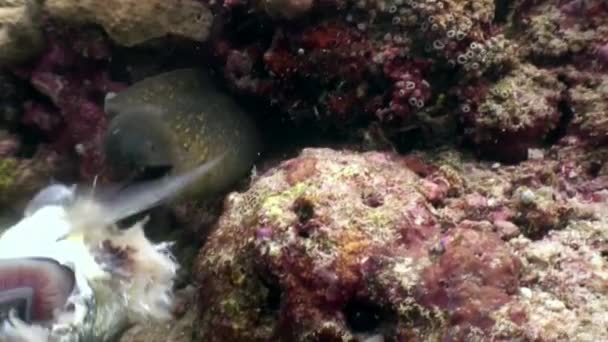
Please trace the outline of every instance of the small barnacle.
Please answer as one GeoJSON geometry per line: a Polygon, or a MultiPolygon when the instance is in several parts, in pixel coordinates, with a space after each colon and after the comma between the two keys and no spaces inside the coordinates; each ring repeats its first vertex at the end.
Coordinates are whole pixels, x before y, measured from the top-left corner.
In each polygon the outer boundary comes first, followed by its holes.
{"type": "Polygon", "coordinates": [[[412,106],[417,106],[418,102],[418,100],[414,97],[410,97],[408,103],[412,106]]]}
{"type": "Polygon", "coordinates": [[[405,85],[405,87],[407,90],[411,90],[415,89],[416,85],[415,83],[411,81],[407,81],[405,85]]]}
{"type": "Polygon", "coordinates": [[[466,33],[462,31],[457,31],[456,35],[456,39],[458,40],[462,40],[466,37],[466,33]]]}
{"type": "Polygon", "coordinates": [[[437,50],[442,50],[445,46],[445,45],[442,41],[438,40],[435,40],[433,43],[433,47],[437,50]]]}
{"type": "Polygon", "coordinates": [[[474,56],[475,55],[473,51],[469,50],[466,53],[467,58],[472,59],[474,56]]]}
{"type": "Polygon", "coordinates": [[[394,16],[392,19],[392,24],[395,25],[399,25],[401,22],[401,18],[398,16],[394,16]]]}
{"type": "Polygon", "coordinates": [[[419,108],[420,108],[424,107],[424,101],[421,99],[419,99],[416,103],[416,107],[419,108]]]}
{"type": "Polygon", "coordinates": [[[437,31],[439,29],[439,25],[437,24],[432,24],[431,26],[431,30],[433,31],[437,31]]]}
{"type": "Polygon", "coordinates": [[[413,1],[408,5],[414,9],[418,8],[418,4],[419,5],[417,2],[413,1]]]}
{"type": "Polygon", "coordinates": [[[429,16],[427,19],[429,23],[430,24],[434,24],[436,22],[436,18],[433,16],[429,16]]]}
{"type": "Polygon", "coordinates": [[[447,33],[447,37],[450,38],[454,38],[456,35],[456,31],[454,30],[448,30],[447,33]]]}
{"type": "Polygon", "coordinates": [[[469,104],[463,104],[461,107],[461,111],[464,113],[468,113],[470,112],[470,108],[469,104]]]}
{"type": "Polygon", "coordinates": [[[480,46],[479,44],[475,42],[471,42],[470,45],[470,49],[473,50],[477,50],[480,46]]]}
{"type": "Polygon", "coordinates": [[[473,70],[477,70],[481,67],[480,66],[478,62],[473,62],[471,65],[471,69],[473,70]]]}
{"type": "Polygon", "coordinates": [[[420,28],[422,32],[426,32],[427,31],[429,26],[428,22],[424,22],[422,23],[420,28]]]}
{"type": "Polygon", "coordinates": [[[462,65],[467,63],[468,61],[468,59],[466,55],[462,54],[458,56],[457,59],[458,64],[460,64],[462,65]]]}
{"type": "Polygon", "coordinates": [[[405,90],[401,89],[398,91],[399,97],[404,97],[406,94],[405,90]]]}
{"type": "MultiPolygon", "coordinates": [[[[396,5],[391,5],[388,10],[389,13],[393,14],[397,12],[397,8],[398,9],[396,5]]],[[[393,20],[394,22],[394,17],[393,20]]]]}
{"type": "Polygon", "coordinates": [[[453,67],[457,66],[456,65],[456,62],[452,59],[450,59],[447,61],[448,65],[448,66],[453,67]]]}

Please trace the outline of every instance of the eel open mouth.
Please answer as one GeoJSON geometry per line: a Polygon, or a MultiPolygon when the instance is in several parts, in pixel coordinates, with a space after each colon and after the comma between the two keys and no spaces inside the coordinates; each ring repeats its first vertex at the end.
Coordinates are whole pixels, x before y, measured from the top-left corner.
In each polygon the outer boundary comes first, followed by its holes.
{"type": "Polygon", "coordinates": [[[34,258],[20,258],[18,259],[0,259],[0,322],[8,318],[11,310],[15,310],[17,317],[26,322],[45,322],[53,319],[55,311],[63,309],[75,285],[75,277],[71,270],[50,259],[34,258]]]}

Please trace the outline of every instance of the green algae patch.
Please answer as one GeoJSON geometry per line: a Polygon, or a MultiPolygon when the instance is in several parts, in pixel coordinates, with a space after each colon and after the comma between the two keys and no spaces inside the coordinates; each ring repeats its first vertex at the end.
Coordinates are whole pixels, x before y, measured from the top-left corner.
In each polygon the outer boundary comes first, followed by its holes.
{"type": "Polygon", "coordinates": [[[0,160],[0,201],[6,200],[6,197],[9,196],[14,185],[17,174],[18,164],[16,160],[7,158],[0,160]]]}

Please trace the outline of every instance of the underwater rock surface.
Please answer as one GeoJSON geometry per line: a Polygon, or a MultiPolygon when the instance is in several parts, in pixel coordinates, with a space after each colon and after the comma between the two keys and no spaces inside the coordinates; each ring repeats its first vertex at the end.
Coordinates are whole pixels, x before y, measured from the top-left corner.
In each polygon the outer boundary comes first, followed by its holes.
{"type": "Polygon", "coordinates": [[[526,150],[541,145],[550,145],[563,136],[566,127],[577,128],[582,138],[599,141],[594,126],[603,122],[578,110],[605,105],[607,99],[591,85],[601,84],[606,75],[608,56],[606,41],[608,4],[604,1],[477,1],[341,0],[314,3],[292,20],[270,20],[263,14],[245,15],[248,11],[289,12],[304,1],[224,1],[213,9],[223,26],[210,41],[215,62],[234,91],[263,99],[289,119],[297,122],[310,121],[323,127],[330,126],[348,130],[354,125],[372,121],[381,123],[389,139],[399,140],[401,135],[423,134],[414,136],[420,146],[436,140],[453,139],[464,131],[465,141],[483,157],[504,162],[515,162],[527,159],[526,150]],[[585,103],[581,96],[598,98],[592,106],[585,103]],[[596,80],[587,83],[585,73],[595,73],[596,80]],[[450,126],[459,126],[446,134],[437,134],[450,126]],[[584,117],[573,121],[573,112],[584,117]],[[396,127],[408,127],[400,132],[396,127]]]}
{"type": "Polygon", "coordinates": [[[608,338],[601,313],[608,307],[608,266],[603,256],[607,235],[606,200],[597,200],[590,194],[606,193],[606,183],[591,190],[584,185],[600,181],[588,169],[593,158],[606,162],[606,156],[576,157],[578,148],[563,147],[563,152],[516,166],[496,169],[491,165],[468,160],[456,152],[402,156],[377,152],[360,153],[325,149],[304,149],[300,155],[259,176],[247,192],[230,194],[216,230],[201,251],[195,270],[200,287],[199,298],[200,317],[197,340],[216,341],[234,340],[253,341],[359,341],[381,335],[386,340],[418,340],[422,341],[487,339],[552,341],[608,338]],[[578,158],[578,164],[562,162],[578,158]]]}
{"type": "Polygon", "coordinates": [[[42,10],[38,0],[2,0],[0,3],[0,66],[22,62],[40,52],[44,44],[40,23],[42,15],[42,10]]]}
{"type": "Polygon", "coordinates": [[[81,24],[100,24],[108,34],[116,43],[126,46],[133,46],[155,38],[161,38],[169,35],[173,35],[191,39],[195,41],[203,41],[207,38],[213,18],[207,7],[201,3],[193,0],[168,1],[158,0],[111,0],[102,2],[91,0],[46,0],[44,9],[54,18],[81,24]]]}

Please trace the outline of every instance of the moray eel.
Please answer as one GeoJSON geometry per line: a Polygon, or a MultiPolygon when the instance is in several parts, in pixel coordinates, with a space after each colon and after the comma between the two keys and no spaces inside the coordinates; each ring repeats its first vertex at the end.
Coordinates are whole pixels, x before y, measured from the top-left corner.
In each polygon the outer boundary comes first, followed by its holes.
{"type": "Polygon", "coordinates": [[[115,223],[125,218],[171,200],[224,163],[226,154],[221,153],[187,172],[139,183],[135,186],[119,189],[80,187],[55,184],[41,190],[28,204],[23,219],[0,235],[0,342],[97,342],[112,341],[131,324],[156,319],[161,321],[171,318],[172,290],[178,266],[169,249],[170,243],[152,243],[146,237],[143,230],[145,219],[124,230],[119,229],[115,223]]]}
{"type": "Polygon", "coordinates": [[[247,113],[228,96],[215,87],[211,78],[205,71],[197,69],[179,69],[147,78],[118,93],[106,98],[105,110],[111,119],[104,141],[104,148],[108,164],[114,168],[132,170],[140,174],[145,173],[156,176],[184,172],[220,154],[225,154],[223,161],[218,167],[199,179],[193,187],[183,194],[192,196],[216,194],[226,189],[249,172],[260,153],[261,143],[257,129],[247,113]]]}

